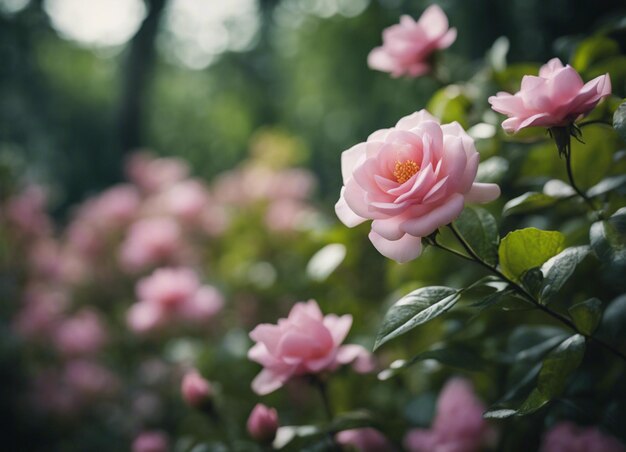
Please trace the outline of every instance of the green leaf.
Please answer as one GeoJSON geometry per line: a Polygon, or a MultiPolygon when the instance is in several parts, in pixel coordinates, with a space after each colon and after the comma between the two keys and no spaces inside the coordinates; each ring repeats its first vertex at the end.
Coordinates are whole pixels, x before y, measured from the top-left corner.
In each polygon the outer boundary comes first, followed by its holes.
{"type": "Polygon", "coordinates": [[[615,112],[613,118],[613,126],[623,140],[626,141],[626,101],[621,103],[615,112]]]}
{"type": "Polygon", "coordinates": [[[617,42],[604,36],[594,36],[583,41],[577,48],[572,61],[572,66],[580,72],[587,70],[589,68],[595,63],[614,55],[619,55],[620,51],[617,42]]]}
{"type": "Polygon", "coordinates": [[[592,187],[586,192],[589,197],[594,197],[611,191],[621,187],[621,186],[626,185],[626,174],[616,176],[608,177],[604,179],[597,184],[592,187]]]}
{"type": "Polygon", "coordinates": [[[616,149],[620,146],[617,134],[613,129],[608,127],[588,127],[584,129],[584,144],[576,140],[572,140],[571,146],[572,160],[572,169],[577,185],[582,188],[586,189],[598,183],[604,178],[614,165],[613,160],[613,155],[616,149]]]}
{"type": "Polygon", "coordinates": [[[519,282],[523,274],[532,268],[539,267],[550,258],[560,252],[563,248],[564,238],[563,234],[557,231],[545,231],[534,228],[524,228],[526,229],[516,230],[511,232],[501,241],[499,249],[499,260],[502,271],[506,276],[519,282]]]}
{"type": "Polygon", "coordinates": [[[521,282],[528,290],[533,296],[537,297],[543,285],[544,276],[540,269],[536,267],[531,269],[527,271],[522,275],[521,282]]]}
{"type": "Polygon", "coordinates": [[[596,298],[592,298],[582,302],[572,305],[568,310],[577,328],[583,333],[589,335],[593,334],[600,322],[602,315],[602,302],[596,298]]]}
{"type": "Polygon", "coordinates": [[[458,121],[466,129],[469,125],[467,115],[472,104],[464,93],[462,87],[455,85],[448,85],[435,93],[428,103],[426,109],[441,120],[443,124],[458,121]]]}
{"type": "Polygon", "coordinates": [[[500,417],[508,417],[514,415],[521,416],[533,413],[540,409],[555,397],[559,396],[565,389],[568,377],[580,364],[584,356],[585,348],[585,338],[581,335],[577,334],[569,337],[547,355],[542,364],[537,381],[537,385],[526,398],[517,410],[500,407],[489,412],[492,417],[494,412],[500,417]]]}
{"type": "Polygon", "coordinates": [[[492,265],[496,265],[498,257],[498,245],[499,241],[498,226],[496,220],[489,212],[482,208],[470,206],[467,206],[462,212],[459,218],[455,221],[455,225],[461,234],[477,254],[487,262],[492,265]]]}
{"type": "Polygon", "coordinates": [[[379,331],[374,347],[375,350],[385,343],[409,331],[417,326],[427,322],[449,310],[460,298],[460,290],[450,288],[441,286],[431,286],[418,289],[410,293],[402,298],[391,307],[384,317],[382,326],[379,331]]]}
{"type": "Polygon", "coordinates": [[[509,201],[504,205],[503,211],[503,215],[510,215],[529,212],[552,206],[558,199],[543,193],[533,192],[528,192],[509,201]]]}
{"type": "Polygon", "coordinates": [[[421,361],[432,359],[437,361],[444,365],[462,370],[477,371],[482,370],[486,364],[484,359],[474,350],[462,344],[447,344],[449,345],[439,347],[419,353],[409,360],[398,360],[393,362],[389,368],[381,372],[378,377],[381,380],[386,380],[396,375],[406,369],[421,361]]]}
{"type": "Polygon", "coordinates": [[[562,287],[574,272],[577,265],[589,254],[590,250],[589,246],[579,246],[577,247],[571,247],[566,249],[543,264],[541,270],[544,276],[543,287],[540,296],[541,300],[545,303],[553,297],[562,287]]]}
{"type": "Polygon", "coordinates": [[[595,222],[591,227],[590,232],[590,242],[593,250],[600,260],[609,265],[620,268],[626,267],[626,207],[619,210],[607,220],[595,222]]]}

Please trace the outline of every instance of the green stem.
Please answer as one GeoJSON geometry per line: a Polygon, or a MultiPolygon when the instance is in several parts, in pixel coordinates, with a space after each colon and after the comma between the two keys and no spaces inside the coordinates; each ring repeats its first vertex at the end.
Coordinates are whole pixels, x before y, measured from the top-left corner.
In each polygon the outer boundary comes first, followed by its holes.
{"type": "Polygon", "coordinates": [[[590,208],[593,213],[598,213],[599,211],[592,200],[585,193],[585,192],[578,187],[575,181],[573,172],[572,167],[572,159],[571,140],[568,139],[565,155],[567,173],[570,185],[574,190],[585,202],[590,208]]]}
{"type": "Polygon", "coordinates": [[[589,125],[598,124],[606,125],[610,127],[612,127],[612,125],[610,122],[603,120],[588,120],[590,121],[585,121],[578,124],[577,123],[577,127],[581,128],[589,125]]]}
{"type": "Polygon", "coordinates": [[[581,332],[571,320],[565,316],[540,303],[534,296],[523,287],[506,276],[495,267],[486,262],[475,252],[471,246],[457,229],[451,222],[448,227],[469,256],[464,255],[455,251],[437,244],[441,248],[451,252],[456,255],[475,262],[482,266],[508,284],[511,288],[537,308],[560,322],[578,334],[582,335],[589,340],[608,350],[626,362],[626,355],[611,345],[591,335],[581,332]]]}
{"type": "Polygon", "coordinates": [[[312,376],[312,383],[318,390],[321,398],[325,413],[327,417],[330,423],[334,418],[333,412],[328,395],[327,385],[325,381],[320,378],[316,376],[312,376]]]}

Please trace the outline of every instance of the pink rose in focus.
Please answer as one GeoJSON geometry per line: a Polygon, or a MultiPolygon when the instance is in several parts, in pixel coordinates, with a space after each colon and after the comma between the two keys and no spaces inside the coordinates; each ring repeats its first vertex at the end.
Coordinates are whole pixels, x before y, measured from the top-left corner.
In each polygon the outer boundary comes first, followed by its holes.
{"type": "Polygon", "coordinates": [[[132,447],[132,452],[169,452],[169,440],[166,434],[160,431],[144,431],[137,436],[133,442],[132,447]]]}
{"type": "Polygon", "coordinates": [[[193,270],[186,268],[164,268],[156,270],[152,275],[142,279],[137,283],[136,290],[139,301],[129,309],[127,321],[131,329],[139,333],[145,333],[159,328],[167,323],[183,322],[192,323],[201,323],[209,321],[220,311],[223,305],[223,298],[217,289],[208,285],[201,285],[199,278],[193,270]]]}
{"type": "Polygon", "coordinates": [[[202,377],[198,371],[195,369],[186,373],[182,381],[181,390],[182,395],[187,404],[193,407],[201,408],[210,402],[213,392],[211,385],[207,380],[202,377]]]}
{"type": "Polygon", "coordinates": [[[459,378],[452,378],[444,387],[438,399],[436,413],[431,429],[414,429],[408,432],[404,439],[404,445],[407,450],[413,452],[478,452],[489,446],[493,446],[497,436],[496,431],[483,419],[484,404],[477,398],[469,381],[459,378]]]}
{"type": "Polygon", "coordinates": [[[56,346],[63,355],[84,355],[96,353],[103,347],[107,340],[107,333],[99,314],[93,310],[86,308],[77,313],[72,317],[65,319],[58,325],[54,337],[54,341],[56,346]]]}
{"type": "Polygon", "coordinates": [[[276,409],[268,407],[259,403],[253,409],[247,421],[247,430],[251,437],[260,443],[269,444],[274,440],[278,427],[279,427],[278,416],[276,409]]]}
{"type": "MultiPolygon", "coordinates": [[[[361,360],[362,365],[369,352],[357,345],[340,346],[348,333],[352,324],[352,316],[348,315],[339,316],[332,314],[324,316],[315,300],[308,301],[296,303],[286,319],[280,319],[277,325],[269,324],[258,325],[249,335],[257,343],[248,351],[248,358],[261,364],[264,368],[252,382],[252,389],[259,395],[267,394],[279,388],[292,377],[335,370],[339,365],[361,360]]],[[[361,366],[360,371],[372,371],[372,366],[361,366]]]]}
{"type": "Polygon", "coordinates": [[[545,435],[543,439],[540,452],[585,452],[589,451],[598,452],[626,452],[626,447],[614,437],[603,433],[602,431],[595,427],[580,427],[568,421],[563,421],[552,427],[545,435]]]}
{"type": "Polygon", "coordinates": [[[420,255],[422,250],[421,239],[457,218],[461,213],[466,202],[488,202],[497,198],[501,192],[496,184],[474,183],[479,161],[479,155],[474,146],[474,142],[458,123],[440,125],[437,119],[424,110],[402,118],[393,128],[380,130],[371,134],[366,142],[356,145],[342,153],[342,172],[344,186],[335,208],[338,217],[347,227],[353,227],[369,219],[373,220],[369,238],[380,253],[400,263],[410,261],[420,255]]]}
{"type": "Polygon", "coordinates": [[[120,261],[124,268],[130,271],[138,271],[146,267],[166,263],[172,263],[180,259],[183,246],[182,229],[172,218],[149,218],[137,221],[130,228],[120,250],[120,261]]]}
{"type": "Polygon", "coordinates": [[[509,117],[501,125],[506,132],[513,133],[527,127],[537,126],[550,128],[566,126],[593,110],[600,100],[611,94],[611,82],[608,74],[597,77],[585,84],[578,73],[569,65],[564,66],[558,58],[554,58],[540,68],[539,76],[525,75],[522,80],[520,91],[513,95],[505,92],[500,92],[495,96],[491,96],[488,100],[494,110],[509,117]]]}
{"type": "Polygon", "coordinates": [[[430,71],[431,67],[430,57],[434,51],[449,47],[455,41],[457,34],[456,29],[449,28],[448,19],[440,7],[436,5],[430,5],[417,21],[407,15],[401,16],[400,23],[383,30],[383,45],[372,50],[368,57],[368,64],[370,68],[389,73],[394,77],[406,75],[413,77],[418,77],[430,71]]]}
{"type": "Polygon", "coordinates": [[[337,442],[343,446],[350,447],[359,452],[368,452],[391,451],[395,450],[393,446],[387,438],[382,433],[375,429],[367,427],[369,428],[361,428],[346,430],[337,433],[335,437],[337,442]]]}

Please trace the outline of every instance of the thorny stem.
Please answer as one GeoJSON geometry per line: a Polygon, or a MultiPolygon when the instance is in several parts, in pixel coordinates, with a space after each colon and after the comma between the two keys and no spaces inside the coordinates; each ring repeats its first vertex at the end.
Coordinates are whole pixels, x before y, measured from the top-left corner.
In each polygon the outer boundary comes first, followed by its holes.
{"type": "Polygon", "coordinates": [[[525,299],[534,305],[538,309],[549,315],[563,324],[578,334],[606,349],[626,362],[626,355],[613,346],[589,334],[585,334],[578,329],[572,320],[541,303],[529,292],[523,287],[506,276],[494,266],[484,261],[473,249],[454,225],[451,222],[448,227],[464,249],[469,255],[467,256],[455,250],[446,247],[438,243],[435,239],[431,239],[432,244],[455,255],[477,263],[508,284],[511,288],[525,299]]]}

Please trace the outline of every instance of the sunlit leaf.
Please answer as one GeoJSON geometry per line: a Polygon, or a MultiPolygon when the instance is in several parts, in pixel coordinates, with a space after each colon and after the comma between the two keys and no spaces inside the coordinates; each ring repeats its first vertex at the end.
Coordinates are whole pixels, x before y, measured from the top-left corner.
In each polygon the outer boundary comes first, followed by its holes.
{"type": "Polygon", "coordinates": [[[565,238],[559,231],[545,231],[534,228],[526,228],[520,230],[512,231],[501,241],[499,249],[499,257],[501,269],[506,276],[518,281],[524,273],[532,268],[539,267],[550,258],[558,253],[562,250],[565,238]]]}
{"type": "Polygon", "coordinates": [[[572,305],[568,310],[576,326],[582,333],[590,335],[595,331],[600,322],[602,314],[602,302],[596,298],[592,298],[582,302],[572,305]]]}
{"type": "Polygon", "coordinates": [[[540,296],[543,302],[546,302],[556,295],[561,288],[574,272],[577,265],[589,254],[590,250],[589,246],[581,246],[568,248],[550,259],[542,265],[541,270],[544,276],[543,287],[540,296]]]}

